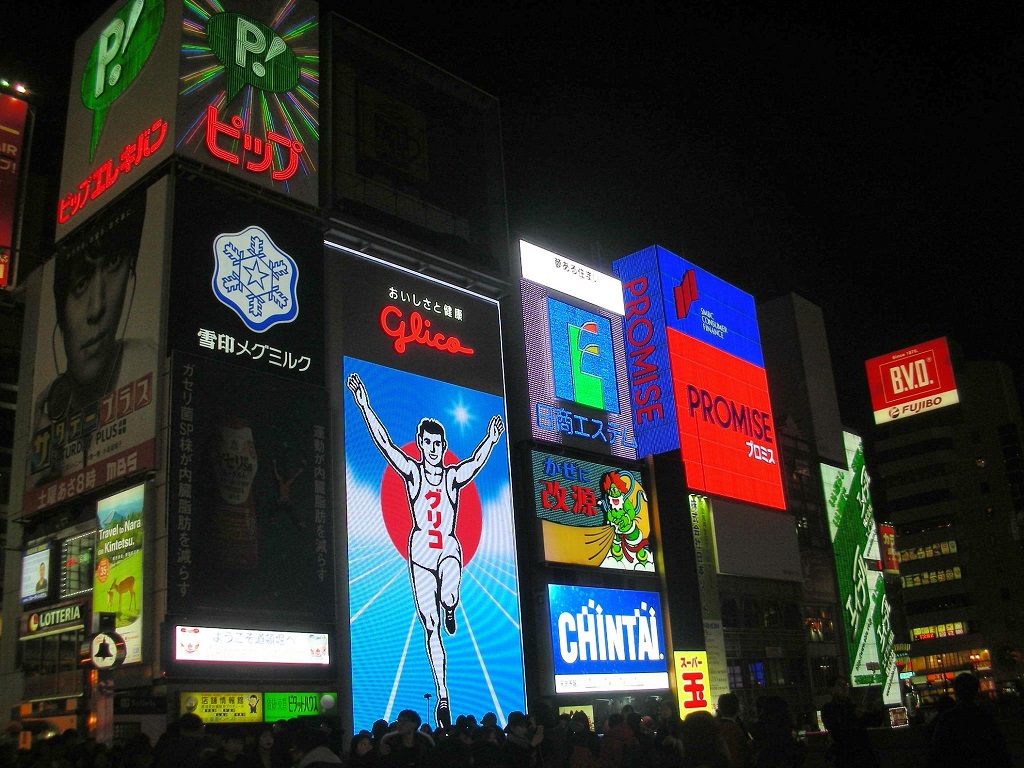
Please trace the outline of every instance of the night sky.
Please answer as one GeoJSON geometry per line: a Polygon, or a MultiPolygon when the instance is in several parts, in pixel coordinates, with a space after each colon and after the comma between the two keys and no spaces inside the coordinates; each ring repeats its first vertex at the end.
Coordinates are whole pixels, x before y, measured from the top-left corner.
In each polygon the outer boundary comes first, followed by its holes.
{"type": "MultiPolygon", "coordinates": [[[[511,0],[501,3],[329,3],[343,15],[501,99],[511,232],[606,270],[617,257],[657,242],[765,301],[793,290],[824,308],[843,417],[853,427],[867,428],[870,418],[863,359],[946,334],[962,343],[968,359],[999,359],[1012,365],[1020,391],[1024,376],[1021,243],[1024,232],[1024,15],[1015,3],[762,4],[729,2],[693,4],[556,4],[511,0]]],[[[20,2],[7,20],[0,72],[23,77],[41,91],[37,155],[44,169],[58,154],[73,40],[107,4],[91,2],[70,8],[20,2]]]]}

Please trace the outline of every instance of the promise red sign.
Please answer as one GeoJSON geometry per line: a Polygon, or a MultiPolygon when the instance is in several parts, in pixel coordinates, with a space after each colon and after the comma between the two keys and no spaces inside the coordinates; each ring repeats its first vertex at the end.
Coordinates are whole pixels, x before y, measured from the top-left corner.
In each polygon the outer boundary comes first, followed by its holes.
{"type": "Polygon", "coordinates": [[[959,401],[948,345],[945,338],[939,338],[869,360],[865,362],[875,423],[880,424],[955,404],[959,401]]]}
{"type": "Polygon", "coordinates": [[[27,103],[11,96],[4,95],[0,97],[0,290],[9,284],[11,268],[13,264],[14,238],[17,204],[17,195],[21,170],[27,111],[27,103]]]}

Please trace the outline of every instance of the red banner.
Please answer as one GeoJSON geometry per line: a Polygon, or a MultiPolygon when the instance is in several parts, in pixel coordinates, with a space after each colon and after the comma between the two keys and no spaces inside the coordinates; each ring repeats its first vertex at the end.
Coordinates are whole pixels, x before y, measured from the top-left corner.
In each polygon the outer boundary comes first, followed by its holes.
{"type": "Polygon", "coordinates": [[[0,290],[8,285],[13,262],[14,237],[17,206],[17,197],[22,160],[27,112],[27,103],[19,99],[6,95],[0,95],[0,290]]]}

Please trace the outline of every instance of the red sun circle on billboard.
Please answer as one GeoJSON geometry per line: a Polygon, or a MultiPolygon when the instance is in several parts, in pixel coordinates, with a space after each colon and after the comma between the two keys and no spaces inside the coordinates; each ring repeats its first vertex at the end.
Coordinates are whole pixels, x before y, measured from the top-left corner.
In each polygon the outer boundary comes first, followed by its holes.
{"type": "MultiPolygon", "coordinates": [[[[404,479],[388,464],[382,479],[380,494],[382,515],[390,540],[403,558],[408,559],[409,537],[413,525],[404,479]]],[[[456,534],[463,552],[463,568],[471,561],[479,545],[482,527],[482,507],[475,483],[471,483],[460,490],[456,526],[456,534]]],[[[422,454],[413,440],[402,447],[403,452],[415,461],[422,461],[422,454]]],[[[456,465],[460,460],[451,450],[447,450],[443,459],[444,466],[456,465]]]]}

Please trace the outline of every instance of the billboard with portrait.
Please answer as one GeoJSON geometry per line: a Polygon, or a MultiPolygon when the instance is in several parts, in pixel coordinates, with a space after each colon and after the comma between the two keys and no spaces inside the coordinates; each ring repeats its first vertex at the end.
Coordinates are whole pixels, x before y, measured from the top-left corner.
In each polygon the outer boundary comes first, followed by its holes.
{"type": "Polygon", "coordinates": [[[341,214],[344,220],[491,272],[507,270],[507,231],[498,100],[337,15],[330,16],[331,126],[331,200],[322,202],[323,207],[341,214]]]}
{"type": "Polygon", "coordinates": [[[43,267],[34,370],[30,456],[24,510],[27,515],[154,467],[157,418],[158,355],[162,306],[168,196],[168,183],[163,179],[149,188],[136,188],[89,222],[88,226],[63,242],[54,258],[43,267]]]}
{"type": "Polygon", "coordinates": [[[323,248],[319,228],[289,212],[243,198],[207,181],[178,179],[176,183],[173,240],[173,257],[169,319],[169,341],[172,348],[265,373],[288,377],[306,383],[323,386],[323,248]]]}
{"type": "Polygon", "coordinates": [[[657,592],[548,584],[548,592],[550,628],[556,693],[586,693],[667,689],[669,685],[667,652],[665,647],[660,598],[657,592]]]}
{"type": "Polygon", "coordinates": [[[655,572],[651,527],[650,503],[640,471],[531,450],[534,506],[541,525],[545,560],[549,562],[642,572],[655,572]]]}
{"type": "Polygon", "coordinates": [[[227,0],[223,2],[184,3],[180,40],[180,74],[175,143],[177,153],[253,184],[284,194],[315,207],[319,201],[319,106],[320,100],[319,7],[309,0],[227,0]]]}
{"type": "Polygon", "coordinates": [[[33,603],[46,599],[51,594],[52,547],[48,542],[30,548],[23,554],[20,590],[20,599],[23,604],[33,603]]]}
{"type": "Polygon", "coordinates": [[[98,501],[96,511],[98,528],[92,596],[92,611],[95,619],[102,611],[115,615],[115,630],[125,641],[125,664],[142,662],[144,579],[144,539],[145,485],[141,484],[98,501]]]}
{"type": "Polygon", "coordinates": [[[525,706],[522,647],[498,308],[494,301],[367,258],[349,257],[341,261],[347,282],[331,281],[346,354],[331,365],[344,394],[345,474],[348,542],[348,589],[354,726],[369,727],[378,717],[393,719],[401,708],[418,708],[427,692],[432,700],[431,721],[443,724],[458,713],[495,711],[501,717],[525,706]]]}
{"type": "Polygon", "coordinates": [[[531,429],[534,439],[632,460],[636,455],[630,395],[625,374],[625,350],[623,341],[621,284],[616,278],[520,239],[521,286],[524,321],[531,429]]]}
{"type": "Polygon", "coordinates": [[[870,478],[865,465],[862,438],[849,432],[843,432],[848,466],[842,469],[821,464],[821,469],[830,534],[834,552],[840,603],[843,608],[847,653],[851,666],[851,685],[856,686],[881,685],[885,703],[897,703],[900,699],[898,672],[895,662],[894,639],[890,621],[890,612],[881,572],[880,551],[870,491],[870,478]]]}
{"type": "Polygon", "coordinates": [[[865,364],[875,423],[881,424],[956,404],[959,399],[947,338],[939,338],[868,360],[865,364]]]}
{"type": "Polygon", "coordinates": [[[170,155],[174,148],[177,65],[183,4],[161,0],[118,0],[77,40],[73,59],[59,196],[56,214],[58,240],[92,217],[170,155]]]}
{"type": "Polygon", "coordinates": [[[248,617],[320,619],[333,614],[334,555],[331,516],[327,398],[325,389],[213,360],[174,352],[171,376],[171,431],[168,494],[169,523],[167,612],[178,615],[222,616],[241,613],[248,617]]]}
{"type": "Polygon", "coordinates": [[[687,486],[693,490],[779,509],[785,508],[779,458],[753,297],[657,245],[613,262],[623,282],[625,339],[638,452],[642,456],[679,449],[685,466],[687,486]]]}

